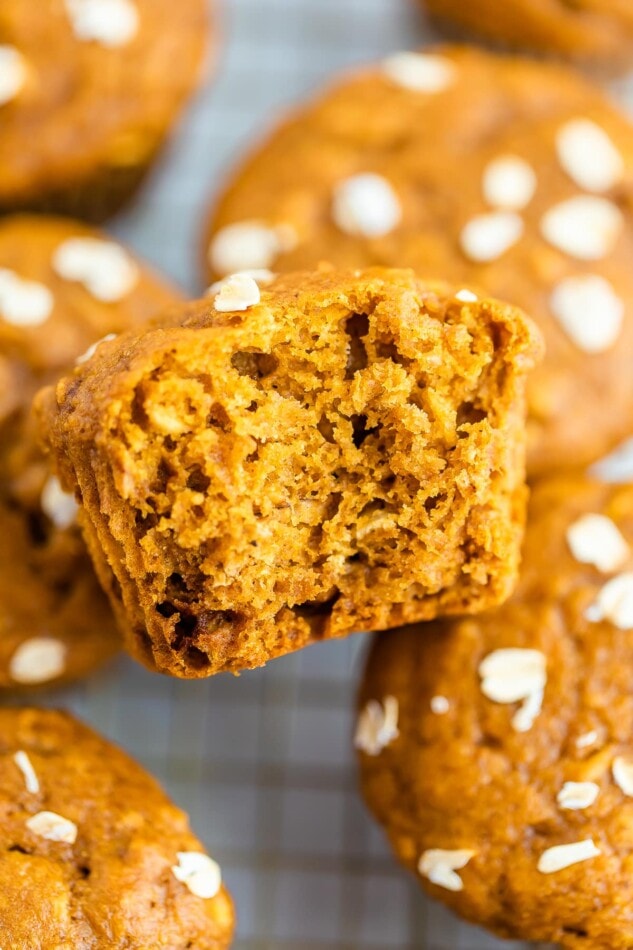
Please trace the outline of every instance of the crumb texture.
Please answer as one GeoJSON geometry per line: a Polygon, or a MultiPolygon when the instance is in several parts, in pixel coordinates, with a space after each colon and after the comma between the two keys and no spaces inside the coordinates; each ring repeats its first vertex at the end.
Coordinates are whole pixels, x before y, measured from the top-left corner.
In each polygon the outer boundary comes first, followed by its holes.
{"type": "Polygon", "coordinates": [[[202,899],[177,880],[172,868],[178,864],[178,854],[203,851],[202,845],[190,832],[187,817],[168,800],[155,781],[124,753],[66,714],[51,710],[0,710],[0,937],[6,950],[31,947],[35,933],[40,950],[148,950],[223,950],[230,945],[234,913],[228,894],[222,887],[212,899],[202,899]]]}
{"type": "Polygon", "coordinates": [[[523,393],[525,377],[538,352],[538,337],[519,312],[494,302],[462,303],[445,287],[422,284],[408,272],[376,270],[361,274],[316,273],[288,276],[262,291],[261,302],[240,313],[217,312],[211,301],[192,305],[172,318],[179,324],[124,337],[103,346],[85,368],[39,398],[43,422],[65,482],[80,489],[84,507],[82,521],[92,553],[136,652],[162,670],[191,677],[250,667],[315,640],[447,613],[479,610],[506,597],[514,583],[523,517],[523,393]]]}
{"type": "Polygon", "coordinates": [[[398,858],[417,875],[422,885],[466,918],[504,937],[550,943],[573,949],[628,950],[633,944],[631,857],[633,810],[633,695],[630,672],[633,656],[631,597],[633,585],[633,489],[629,486],[606,486],[579,476],[565,476],[539,483],[531,495],[520,585],[507,604],[479,616],[408,627],[376,637],[360,694],[361,723],[367,719],[367,707],[388,697],[397,714],[397,735],[375,756],[364,742],[360,756],[362,786],[367,803],[386,830],[398,858]],[[468,862],[455,863],[466,853],[468,862]]]}

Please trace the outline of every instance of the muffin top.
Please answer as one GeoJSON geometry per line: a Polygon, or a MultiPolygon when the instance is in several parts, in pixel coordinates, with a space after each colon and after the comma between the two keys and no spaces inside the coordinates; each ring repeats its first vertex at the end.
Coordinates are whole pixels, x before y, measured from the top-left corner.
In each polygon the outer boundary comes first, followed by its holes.
{"type": "Polygon", "coordinates": [[[602,72],[613,73],[629,66],[633,58],[633,8],[627,0],[574,0],[570,3],[547,0],[483,0],[468,2],[461,0],[420,0],[421,4],[431,13],[444,21],[506,46],[555,55],[598,68],[602,72]]]}
{"type": "Polygon", "coordinates": [[[38,199],[42,194],[90,177],[98,167],[117,169],[146,163],[171,123],[180,105],[198,82],[207,34],[206,0],[126,0],[48,0],[44,3],[3,0],[0,13],[0,206],[19,208],[38,199]]]}
{"type": "Polygon", "coordinates": [[[98,584],[76,523],[77,505],[72,495],[63,492],[40,448],[30,411],[33,394],[42,383],[55,381],[62,372],[71,370],[102,338],[145,322],[159,310],[179,299],[179,294],[103,233],[67,219],[27,216],[0,218],[0,529],[3,539],[0,562],[0,687],[27,688],[75,679],[90,672],[121,647],[113,617],[98,584]]]}
{"type": "Polygon", "coordinates": [[[12,947],[32,947],[35,933],[40,950],[90,950],[106,946],[112,950],[186,950],[224,950],[230,943],[234,920],[231,901],[221,882],[221,871],[189,829],[187,816],[172,804],[153,778],[118,748],[66,714],[50,709],[0,709],[0,908],[3,934],[10,936],[12,947]]]}
{"type": "Polygon", "coordinates": [[[280,126],[237,172],[214,212],[206,241],[210,275],[250,268],[297,269],[326,259],[340,266],[392,265],[413,267],[420,276],[435,277],[518,304],[539,323],[546,341],[546,359],[531,379],[529,391],[529,468],[533,474],[592,461],[629,433],[632,410],[633,296],[633,125],[605,99],[604,93],[569,69],[466,47],[447,47],[424,54],[401,54],[342,80],[280,126]]]}
{"type": "Polygon", "coordinates": [[[580,474],[540,481],[531,495],[520,585],[508,603],[483,615],[405,628],[376,638],[361,691],[358,733],[363,789],[368,804],[386,829],[397,855],[432,893],[467,918],[506,937],[551,942],[579,950],[586,946],[624,950],[633,942],[631,865],[633,861],[633,691],[630,672],[633,661],[633,485],[605,485],[580,474]]]}
{"type": "Polygon", "coordinates": [[[44,461],[38,447],[30,413],[32,397],[41,385],[54,382],[58,377],[86,359],[103,338],[146,323],[159,312],[180,299],[179,293],[105,233],[66,218],[23,215],[0,218],[0,378],[4,381],[0,403],[0,496],[9,494],[36,508],[40,500],[34,497],[42,490],[44,461]]]}

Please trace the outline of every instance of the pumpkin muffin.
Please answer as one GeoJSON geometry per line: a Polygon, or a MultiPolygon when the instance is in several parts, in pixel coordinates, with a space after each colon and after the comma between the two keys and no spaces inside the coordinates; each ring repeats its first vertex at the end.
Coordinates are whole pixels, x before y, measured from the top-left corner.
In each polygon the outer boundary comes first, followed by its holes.
{"type": "Polygon", "coordinates": [[[155,780],[125,753],[65,713],[41,709],[0,709],[0,931],[5,948],[37,947],[41,950],[148,950],[224,950],[230,945],[234,921],[231,899],[222,885],[220,869],[190,830],[187,816],[170,802],[155,780]]]}
{"type": "Polygon", "coordinates": [[[175,5],[171,0],[48,0],[44,3],[1,0],[0,25],[0,209],[61,212],[100,221],[127,201],[160,151],[186,99],[200,82],[208,29],[206,0],[183,0],[175,5]]]}
{"type": "Polygon", "coordinates": [[[564,58],[608,72],[627,70],[633,63],[633,8],[627,0],[577,0],[570,2],[551,0],[485,0],[418,0],[426,9],[443,24],[454,26],[501,45],[564,58]]]}
{"type": "Polygon", "coordinates": [[[53,476],[37,442],[37,431],[29,411],[35,391],[73,368],[76,359],[85,359],[99,338],[145,323],[157,311],[179,299],[178,294],[102,233],[65,219],[23,216],[0,219],[0,530],[3,540],[0,551],[0,687],[13,687],[65,681],[85,675],[120,648],[114,620],[97,582],[76,523],[76,503],[53,476]]]}
{"type": "Polygon", "coordinates": [[[565,67],[500,56],[468,47],[447,47],[423,54],[399,53],[379,65],[344,78],[277,128],[237,171],[213,213],[205,239],[209,277],[253,267],[284,271],[312,266],[323,259],[344,267],[387,265],[411,267],[422,276],[436,276],[517,304],[536,320],[546,339],[546,358],[531,378],[529,388],[528,471],[533,475],[591,462],[630,433],[633,413],[633,267],[633,126],[594,86],[565,67]]]}
{"type": "Polygon", "coordinates": [[[363,790],[368,805],[385,828],[398,858],[417,875],[424,888],[468,919],[505,937],[554,943],[571,949],[627,950],[633,943],[633,683],[633,485],[604,485],[580,475],[567,475],[538,483],[530,500],[520,583],[514,596],[503,606],[482,615],[404,628],[376,638],[362,687],[357,735],[363,790]]]}
{"type": "Polygon", "coordinates": [[[524,383],[540,348],[538,333],[519,311],[495,301],[466,299],[443,285],[422,283],[410,271],[305,272],[281,278],[261,290],[251,276],[235,276],[214,289],[214,298],[175,309],[160,328],[128,333],[102,346],[88,363],[37,397],[43,431],[64,485],[82,499],[81,523],[103,585],[108,590],[131,652],[157,670],[189,678],[252,667],[315,641],[450,613],[480,610],[507,597],[514,583],[524,515],[524,383]]]}

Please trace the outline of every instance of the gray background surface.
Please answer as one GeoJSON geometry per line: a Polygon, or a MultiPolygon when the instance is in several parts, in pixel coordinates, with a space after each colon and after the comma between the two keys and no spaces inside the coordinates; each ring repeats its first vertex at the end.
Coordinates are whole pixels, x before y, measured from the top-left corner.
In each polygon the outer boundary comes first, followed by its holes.
{"type": "MultiPolygon", "coordinates": [[[[126,748],[158,776],[174,799],[191,814],[193,826],[220,862],[239,911],[237,950],[490,950],[515,947],[465,925],[422,896],[414,882],[395,864],[380,832],[369,819],[358,795],[351,746],[353,697],[368,639],[360,637],[321,645],[237,678],[223,676],[204,682],[186,683],[155,677],[123,659],[105,674],[77,688],[50,695],[49,704],[68,706],[126,748]]],[[[227,0],[215,73],[185,119],[163,161],[134,207],[110,228],[194,295],[201,290],[197,275],[198,239],[206,206],[239,152],[267,127],[278,112],[320,86],[332,72],[433,38],[409,0],[227,0]]]]}

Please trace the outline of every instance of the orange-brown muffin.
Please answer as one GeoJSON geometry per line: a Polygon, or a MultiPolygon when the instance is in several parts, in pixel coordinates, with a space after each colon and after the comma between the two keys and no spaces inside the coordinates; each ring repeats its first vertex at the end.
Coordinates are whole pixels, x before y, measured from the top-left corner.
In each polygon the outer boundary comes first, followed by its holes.
{"type": "Polygon", "coordinates": [[[629,68],[633,63],[633,7],[628,0],[506,0],[500,3],[496,0],[419,0],[429,13],[445,23],[453,25],[499,44],[565,58],[610,72],[629,68]]]}
{"type": "Polygon", "coordinates": [[[41,709],[0,709],[0,939],[5,950],[96,950],[223,950],[230,945],[234,922],[232,902],[222,883],[220,869],[190,830],[187,817],[166,796],[155,780],[125,753],[65,713],[41,709]]]}
{"type": "Polygon", "coordinates": [[[43,430],[65,485],[83,499],[82,526],[102,581],[109,593],[132,652],[158,670],[189,678],[252,667],[317,640],[448,613],[480,610],[505,598],[514,584],[524,513],[524,385],[540,346],[537,331],[517,310],[492,300],[464,301],[443,285],[421,283],[410,271],[303,272],[280,278],[261,292],[251,276],[226,281],[213,298],[177,310],[163,328],[126,334],[102,347],[86,365],[38,397],[43,430]]]}
{"type": "Polygon", "coordinates": [[[73,497],[63,493],[38,446],[30,406],[35,390],[72,370],[76,358],[84,359],[86,350],[105,335],[145,323],[156,312],[180,297],[102,233],[65,219],[20,216],[0,219],[0,530],[3,540],[0,549],[0,687],[34,685],[78,678],[100,664],[120,647],[114,620],[98,584],[75,521],[76,507],[73,497]]]}
{"type": "Polygon", "coordinates": [[[357,736],[366,802],[387,831],[396,854],[430,892],[465,917],[506,937],[553,942],[565,947],[628,950],[633,944],[633,582],[633,486],[607,486],[575,474],[540,482],[530,501],[520,584],[513,598],[500,608],[478,616],[405,628],[376,638],[365,676],[357,736]]]}
{"type": "Polygon", "coordinates": [[[633,409],[633,267],[633,125],[605,100],[603,93],[568,69],[517,58],[505,58],[464,46],[423,54],[398,54],[376,67],[344,79],[277,129],[238,171],[216,209],[205,240],[213,275],[247,268],[298,269],[326,259],[339,266],[408,265],[424,277],[434,275],[517,304],[537,320],[546,340],[546,357],[529,384],[528,469],[533,475],[593,460],[630,432],[633,409]]]}
{"type": "Polygon", "coordinates": [[[184,102],[200,81],[208,27],[206,0],[91,0],[48,0],[34,3],[21,0],[1,0],[0,19],[0,210],[33,209],[68,213],[98,221],[117,209],[133,192],[161,148],[184,102]]]}

